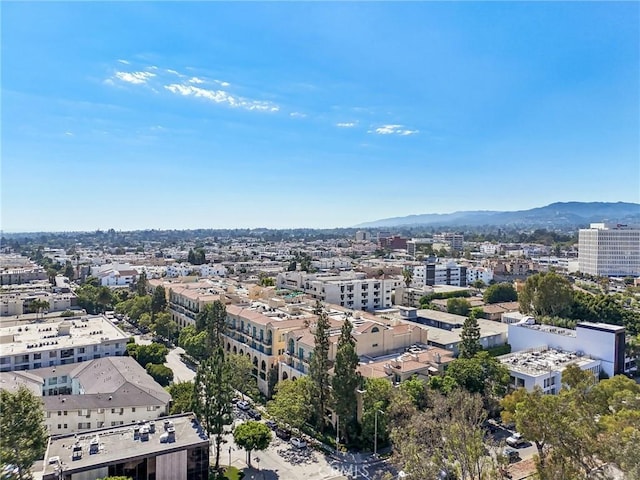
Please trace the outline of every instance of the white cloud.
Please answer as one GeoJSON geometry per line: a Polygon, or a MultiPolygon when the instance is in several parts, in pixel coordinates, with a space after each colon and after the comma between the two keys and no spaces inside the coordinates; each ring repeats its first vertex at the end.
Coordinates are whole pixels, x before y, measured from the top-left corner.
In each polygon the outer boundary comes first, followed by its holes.
{"type": "Polygon", "coordinates": [[[157,76],[153,73],[149,72],[116,72],[115,77],[122,81],[134,84],[143,84],[147,82],[151,78],[157,76]]]}
{"type": "Polygon", "coordinates": [[[222,90],[211,90],[198,87],[191,85],[175,84],[165,85],[164,88],[175,94],[186,96],[193,96],[197,98],[203,98],[216,103],[226,104],[234,108],[241,108],[253,111],[269,111],[274,112],[279,110],[278,106],[270,102],[246,99],[241,97],[235,97],[222,90]]]}
{"type": "Polygon", "coordinates": [[[388,125],[383,125],[374,129],[373,131],[371,130],[367,133],[375,133],[381,135],[389,135],[393,134],[397,135],[406,136],[416,134],[420,132],[417,130],[406,129],[403,125],[395,124],[386,124],[388,125]]]}
{"type": "Polygon", "coordinates": [[[217,80],[214,81],[220,85],[220,86],[225,87],[225,88],[230,86],[230,83],[225,81],[217,80]]]}
{"type": "Polygon", "coordinates": [[[306,118],[307,116],[307,115],[301,112],[292,112],[288,115],[293,118],[306,118]]]}
{"type": "Polygon", "coordinates": [[[189,79],[189,82],[195,84],[201,84],[205,81],[197,77],[193,77],[189,79]]]}
{"type": "Polygon", "coordinates": [[[73,136],[75,135],[71,132],[69,131],[66,131],[65,134],[67,136],[73,136]]]}
{"type": "Polygon", "coordinates": [[[336,124],[337,127],[346,128],[351,128],[356,126],[358,124],[355,122],[341,122],[336,124]]]}
{"type": "Polygon", "coordinates": [[[181,74],[175,70],[171,69],[166,69],[167,73],[169,73],[179,76],[181,76],[181,74]]]}
{"type": "Polygon", "coordinates": [[[130,63],[129,61],[122,59],[118,59],[118,62],[122,64],[129,65],[130,63]]]}

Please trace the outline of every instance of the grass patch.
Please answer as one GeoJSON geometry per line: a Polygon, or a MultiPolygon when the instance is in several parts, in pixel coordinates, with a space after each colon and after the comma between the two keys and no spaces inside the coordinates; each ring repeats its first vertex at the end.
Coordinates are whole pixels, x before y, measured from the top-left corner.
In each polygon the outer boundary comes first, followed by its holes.
{"type": "Polygon", "coordinates": [[[226,480],[242,480],[244,476],[244,472],[241,471],[237,468],[233,466],[229,466],[225,468],[224,473],[222,478],[226,480]]]}

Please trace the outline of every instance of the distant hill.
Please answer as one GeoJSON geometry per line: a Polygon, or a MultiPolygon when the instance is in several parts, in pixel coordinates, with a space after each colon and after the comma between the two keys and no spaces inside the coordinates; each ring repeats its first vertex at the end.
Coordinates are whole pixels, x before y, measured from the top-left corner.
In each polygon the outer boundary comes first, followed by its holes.
{"type": "Polygon", "coordinates": [[[611,222],[640,224],[640,204],[621,202],[558,202],[549,205],[528,210],[516,211],[463,211],[446,214],[423,214],[383,219],[359,224],[354,228],[377,228],[407,226],[482,226],[486,225],[505,226],[567,227],[583,225],[593,222],[611,222]]]}

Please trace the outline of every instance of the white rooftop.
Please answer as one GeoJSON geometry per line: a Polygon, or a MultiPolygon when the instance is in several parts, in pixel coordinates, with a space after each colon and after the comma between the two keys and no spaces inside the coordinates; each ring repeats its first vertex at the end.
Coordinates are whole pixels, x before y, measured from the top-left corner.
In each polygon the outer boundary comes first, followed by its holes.
{"type": "Polygon", "coordinates": [[[573,352],[568,352],[552,349],[542,348],[512,353],[505,355],[499,357],[501,363],[508,367],[510,370],[536,376],[564,370],[570,364],[582,365],[591,362],[592,358],[573,352]]]}

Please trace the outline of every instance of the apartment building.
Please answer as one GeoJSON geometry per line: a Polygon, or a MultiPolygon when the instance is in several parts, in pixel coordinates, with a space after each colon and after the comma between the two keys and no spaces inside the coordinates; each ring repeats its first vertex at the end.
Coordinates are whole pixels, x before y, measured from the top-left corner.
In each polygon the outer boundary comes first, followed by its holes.
{"type": "Polygon", "coordinates": [[[132,423],[119,426],[88,430],[79,435],[75,434],[52,436],[49,440],[44,459],[41,479],[46,480],[81,480],[96,479],[114,476],[128,477],[134,480],[207,480],[209,473],[209,439],[195,416],[190,413],[166,417],[161,421],[142,423],[132,423]]]}
{"type": "Polygon", "coordinates": [[[363,310],[372,311],[389,307],[391,303],[391,294],[396,282],[388,280],[367,278],[364,273],[350,272],[344,272],[339,275],[323,274],[310,274],[303,272],[284,272],[277,275],[276,283],[277,287],[292,290],[298,290],[308,294],[314,299],[354,310],[363,310]]]}
{"type": "MultiPolygon", "coordinates": [[[[427,345],[427,329],[419,325],[408,324],[396,319],[383,319],[357,311],[351,319],[353,326],[353,336],[356,341],[356,350],[358,355],[366,363],[375,361],[378,357],[404,351],[412,345],[427,345]]],[[[285,334],[286,347],[284,360],[280,362],[280,380],[293,379],[308,374],[310,358],[314,349],[314,323],[308,327],[293,330],[285,334]]],[[[328,357],[330,362],[334,362],[337,349],[337,344],[347,311],[330,306],[329,316],[330,328],[330,333],[329,337],[330,345],[328,357]]]]}
{"type": "Polygon", "coordinates": [[[578,256],[578,267],[580,272],[591,275],[624,277],[629,276],[640,276],[640,226],[634,226],[619,224],[592,223],[588,229],[579,229],[578,256]]]}
{"type": "Polygon", "coordinates": [[[0,317],[5,316],[13,316],[31,313],[36,313],[41,309],[49,312],[64,311],[76,305],[76,296],[72,293],[53,293],[45,291],[25,292],[20,293],[16,292],[9,293],[4,291],[0,295],[0,317]],[[37,300],[47,302],[48,306],[44,309],[34,307],[34,302],[37,300]]]}
{"type": "Polygon", "coordinates": [[[203,280],[199,281],[175,283],[171,283],[158,281],[149,281],[150,286],[163,285],[168,292],[168,309],[173,321],[175,321],[179,328],[183,328],[189,325],[195,325],[197,315],[201,312],[205,305],[214,303],[217,300],[221,300],[226,303],[224,296],[224,289],[215,285],[208,281],[203,280]]]}
{"type": "Polygon", "coordinates": [[[129,425],[133,422],[152,420],[168,414],[171,397],[167,391],[150,377],[145,370],[132,357],[108,357],[77,363],[17,372],[0,372],[0,386],[11,390],[11,386],[25,385],[42,398],[45,415],[45,424],[50,435],[55,435],[79,432],[87,429],[121,425],[129,425]]]}
{"type": "Polygon", "coordinates": [[[91,269],[91,273],[98,278],[102,286],[115,287],[128,287],[134,284],[137,280],[139,276],[139,272],[132,267],[129,263],[109,263],[99,266],[93,266],[91,269]]]}
{"type": "Polygon", "coordinates": [[[412,287],[419,288],[423,286],[444,285],[462,286],[463,287],[467,285],[467,267],[459,265],[454,262],[446,263],[428,263],[412,266],[413,272],[412,287]]]}
{"type": "Polygon", "coordinates": [[[451,250],[458,251],[463,251],[464,247],[464,235],[462,234],[448,232],[440,233],[433,236],[433,243],[439,243],[448,245],[451,250]]]}
{"type": "Polygon", "coordinates": [[[278,364],[285,352],[287,333],[304,328],[306,322],[310,321],[314,317],[295,307],[290,307],[288,311],[281,308],[277,308],[261,302],[254,302],[249,306],[227,305],[227,331],[225,337],[226,350],[235,354],[245,355],[250,358],[254,366],[253,374],[256,376],[259,390],[265,395],[269,395],[269,373],[272,368],[277,368],[278,364]]]}
{"type": "Polygon", "coordinates": [[[478,280],[482,281],[486,285],[490,284],[494,277],[493,270],[487,267],[478,267],[472,266],[466,268],[466,284],[471,285],[478,280]]]}
{"type": "Polygon", "coordinates": [[[42,322],[5,327],[0,327],[0,372],[23,370],[30,370],[47,366],[64,365],[107,356],[122,356],[126,350],[126,343],[129,337],[104,316],[94,316],[74,317],[60,321],[42,322]]]}

